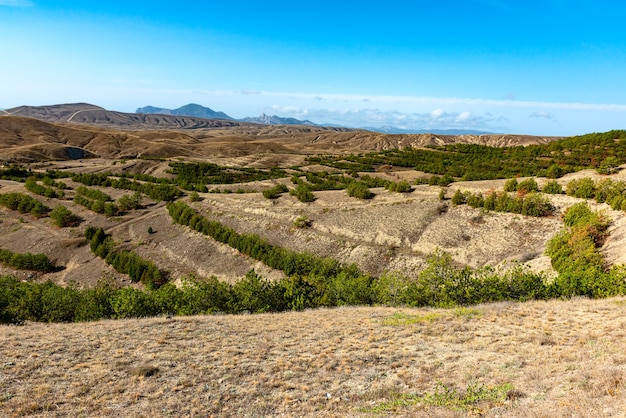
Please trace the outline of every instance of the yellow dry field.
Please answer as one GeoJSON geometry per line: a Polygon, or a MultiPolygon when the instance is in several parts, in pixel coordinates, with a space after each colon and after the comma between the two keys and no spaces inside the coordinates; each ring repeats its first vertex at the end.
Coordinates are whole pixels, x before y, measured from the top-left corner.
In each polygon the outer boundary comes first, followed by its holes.
{"type": "Polygon", "coordinates": [[[364,307],[255,315],[158,318],[73,324],[51,324],[29,323],[23,326],[0,326],[0,417],[196,417],[217,416],[221,417],[300,416],[313,417],[378,416],[443,417],[474,416],[505,417],[626,417],[626,298],[591,300],[578,298],[566,301],[491,304],[450,310],[364,307]]]}

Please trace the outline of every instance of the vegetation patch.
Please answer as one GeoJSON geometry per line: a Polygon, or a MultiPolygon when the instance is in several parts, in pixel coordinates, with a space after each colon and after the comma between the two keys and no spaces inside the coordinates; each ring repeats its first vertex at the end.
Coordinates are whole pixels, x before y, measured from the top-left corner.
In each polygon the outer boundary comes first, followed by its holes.
{"type": "Polygon", "coordinates": [[[0,205],[7,207],[9,209],[17,211],[21,213],[29,213],[37,218],[42,217],[50,211],[50,208],[41,203],[40,201],[31,197],[31,196],[19,193],[7,193],[5,194],[0,194],[0,205]]]}
{"type": "Polygon", "coordinates": [[[380,404],[370,409],[364,410],[364,412],[371,412],[381,414],[398,411],[418,405],[428,405],[440,407],[457,411],[463,411],[472,414],[483,415],[485,410],[501,404],[507,399],[507,394],[513,390],[512,385],[507,383],[494,386],[487,386],[483,384],[470,384],[465,390],[461,390],[439,383],[434,392],[421,395],[397,393],[393,394],[391,400],[380,404]]]}
{"type": "Polygon", "coordinates": [[[18,253],[14,253],[8,250],[0,248],[0,262],[11,267],[21,270],[28,270],[44,272],[49,272],[53,271],[55,267],[49,258],[44,254],[18,253]]]}
{"type": "Polygon", "coordinates": [[[127,274],[133,282],[140,282],[148,288],[158,287],[166,283],[167,279],[165,274],[159,270],[155,264],[142,258],[136,254],[130,251],[119,249],[116,243],[112,240],[111,236],[106,234],[102,228],[88,227],[85,232],[85,237],[89,241],[92,252],[103,259],[120,273],[127,274]]]}
{"type": "Polygon", "coordinates": [[[420,315],[414,315],[401,312],[397,312],[383,319],[381,323],[385,326],[405,326],[420,323],[425,323],[432,322],[441,318],[443,315],[439,313],[428,313],[420,315]]]}

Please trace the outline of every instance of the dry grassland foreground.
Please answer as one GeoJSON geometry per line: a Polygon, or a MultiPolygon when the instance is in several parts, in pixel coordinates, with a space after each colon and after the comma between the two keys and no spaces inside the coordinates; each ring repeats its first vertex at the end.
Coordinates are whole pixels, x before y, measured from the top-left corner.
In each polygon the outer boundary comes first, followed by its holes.
{"type": "Polygon", "coordinates": [[[28,323],[22,326],[0,326],[0,416],[7,417],[207,417],[258,417],[262,416],[349,417],[389,416],[436,417],[486,416],[493,417],[626,417],[626,297],[601,300],[538,301],[523,303],[501,303],[449,310],[369,307],[356,307],[256,315],[155,318],[72,324],[28,323]]]}

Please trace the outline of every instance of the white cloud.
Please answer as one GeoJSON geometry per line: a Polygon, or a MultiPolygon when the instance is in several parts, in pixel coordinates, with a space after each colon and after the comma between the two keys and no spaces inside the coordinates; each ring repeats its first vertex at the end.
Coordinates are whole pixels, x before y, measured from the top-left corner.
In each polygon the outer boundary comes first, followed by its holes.
{"type": "Polygon", "coordinates": [[[529,115],[529,117],[537,118],[554,119],[554,115],[550,113],[541,111],[537,111],[529,115]]]}
{"type": "Polygon", "coordinates": [[[261,91],[245,89],[241,89],[243,90],[235,91],[235,93],[243,95],[258,95],[263,94],[261,91]]]}
{"type": "Polygon", "coordinates": [[[447,112],[442,109],[436,109],[430,112],[422,113],[410,113],[395,111],[386,111],[375,108],[362,109],[356,108],[312,108],[274,105],[271,110],[282,116],[288,116],[300,119],[306,118],[316,123],[336,124],[353,127],[370,128],[376,128],[384,126],[393,126],[398,128],[418,130],[423,129],[466,129],[496,131],[503,131],[502,125],[508,123],[508,119],[502,116],[497,116],[487,113],[479,115],[468,112],[447,112]]]}
{"type": "Polygon", "coordinates": [[[457,120],[461,121],[470,120],[472,116],[473,115],[469,112],[465,111],[466,112],[462,112],[457,118],[457,120]]]}
{"type": "Polygon", "coordinates": [[[441,109],[435,109],[437,110],[433,110],[430,114],[430,117],[434,119],[438,119],[445,115],[445,112],[441,109]]]}

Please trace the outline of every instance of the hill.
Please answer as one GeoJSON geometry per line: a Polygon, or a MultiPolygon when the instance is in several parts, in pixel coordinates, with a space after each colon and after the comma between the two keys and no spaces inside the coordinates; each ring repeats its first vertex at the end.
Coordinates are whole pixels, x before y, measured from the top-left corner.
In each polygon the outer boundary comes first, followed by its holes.
{"type": "Polygon", "coordinates": [[[415,135],[392,135],[340,128],[296,125],[264,125],[214,119],[201,119],[164,115],[127,114],[107,111],[90,105],[75,105],[29,108],[15,108],[10,116],[0,116],[0,146],[3,162],[24,161],[66,160],[99,157],[104,158],[124,158],[140,156],[158,158],[214,158],[223,159],[249,157],[265,159],[269,154],[275,155],[264,166],[301,159],[298,155],[379,151],[400,148],[461,143],[497,146],[510,146],[547,143],[557,138],[514,135],[462,135],[458,136],[425,134],[415,135]],[[17,117],[19,113],[29,117],[17,117]]]}
{"type": "Polygon", "coordinates": [[[234,126],[239,126],[237,122],[224,119],[207,119],[200,117],[170,115],[166,114],[155,114],[127,113],[107,110],[98,106],[84,103],[65,104],[46,106],[22,106],[4,110],[3,115],[8,116],[18,116],[32,118],[55,123],[65,123],[82,124],[121,129],[188,129],[211,128],[234,126]]]}
{"type": "Polygon", "coordinates": [[[478,416],[491,417],[622,417],[626,408],[625,299],[589,300],[580,298],[569,301],[502,303],[455,309],[344,308],[255,315],[158,318],[94,322],[81,324],[29,324],[19,327],[0,325],[1,386],[0,415],[8,417],[79,416],[246,416],[363,417],[379,416],[444,417],[478,416]]]}

